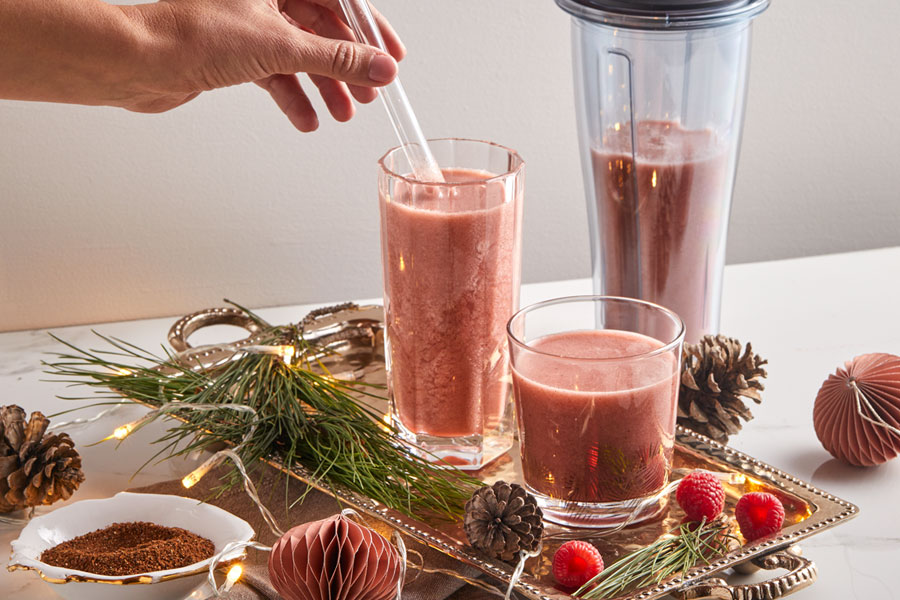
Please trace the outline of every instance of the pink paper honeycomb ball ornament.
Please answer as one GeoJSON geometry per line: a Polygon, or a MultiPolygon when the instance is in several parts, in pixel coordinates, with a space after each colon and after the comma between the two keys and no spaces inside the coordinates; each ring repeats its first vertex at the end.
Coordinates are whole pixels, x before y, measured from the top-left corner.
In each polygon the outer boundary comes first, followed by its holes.
{"type": "Polygon", "coordinates": [[[285,600],[390,600],[395,596],[402,570],[401,560],[397,549],[378,533],[353,521],[341,514],[324,519],[300,525],[286,532],[273,546],[268,563],[268,569],[272,585],[285,600]]]}
{"type": "Polygon", "coordinates": [[[857,466],[877,466],[900,454],[900,357],[882,352],[857,356],[825,380],[816,397],[813,413],[814,428],[821,443],[836,458],[857,466]]]}

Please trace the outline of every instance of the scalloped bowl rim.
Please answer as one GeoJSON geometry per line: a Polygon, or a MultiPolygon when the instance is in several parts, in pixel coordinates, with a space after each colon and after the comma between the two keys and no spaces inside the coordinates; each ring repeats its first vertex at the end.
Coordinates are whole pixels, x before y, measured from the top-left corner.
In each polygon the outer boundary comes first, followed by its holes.
{"type": "MultiPolygon", "coordinates": [[[[36,570],[44,580],[53,583],[65,583],[73,581],[119,584],[125,582],[154,583],[201,573],[208,569],[212,557],[180,568],[113,576],[103,575],[51,565],[37,559],[43,551],[66,540],[49,541],[46,536],[58,522],[73,513],[89,512],[82,525],[83,532],[65,537],[69,539],[103,528],[115,522],[143,521],[171,527],[181,527],[213,541],[217,554],[231,541],[250,541],[256,534],[248,522],[219,507],[195,499],[172,495],[121,492],[108,498],[77,501],[31,520],[11,544],[12,554],[8,565],[10,569],[20,568],[36,570]],[[190,514],[208,521],[212,532],[199,533],[189,526],[164,522],[174,514],[190,514]],[[130,518],[108,517],[106,509],[125,505],[134,508],[130,518]],[[137,509],[152,501],[155,514],[148,514],[137,509]]],[[[246,554],[243,549],[237,549],[223,556],[223,561],[240,558],[246,554]]]]}

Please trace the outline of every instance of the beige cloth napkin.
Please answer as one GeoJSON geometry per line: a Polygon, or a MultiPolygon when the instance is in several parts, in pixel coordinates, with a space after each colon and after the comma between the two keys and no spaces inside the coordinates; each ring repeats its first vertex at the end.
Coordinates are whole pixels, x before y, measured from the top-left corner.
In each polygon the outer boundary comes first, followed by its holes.
{"type": "MultiPolygon", "coordinates": [[[[288,508],[285,498],[298,499],[308,487],[294,478],[288,478],[282,473],[264,464],[253,477],[263,502],[275,516],[281,528],[285,530],[300,524],[334,515],[344,507],[335,498],[312,489],[301,504],[288,508]]],[[[239,485],[217,496],[214,490],[219,484],[219,476],[228,472],[228,467],[218,467],[190,489],[185,489],[179,480],[168,481],[128,491],[142,493],[169,494],[195,498],[220,507],[249,522],[257,533],[257,540],[270,547],[277,540],[261,516],[257,507],[239,485]]],[[[495,597],[448,575],[419,573],[415,579],[404,586],[403,600],[484,600],[495,597]]],[[[279,596],[270,583],[267,570],[268,553],[250,549],[244,567],[243,585],[237,585],[227,597],[231,600],[279,600],[279,596]]],[[[405,538],[406,545],[422,554],[428,567],[453,570],[474,579],[478,572],[439,552],[428,548],[409,538],[405,538]]],[[[411,568],[407,575],[407,582],[414,576],[411,568]]]]}

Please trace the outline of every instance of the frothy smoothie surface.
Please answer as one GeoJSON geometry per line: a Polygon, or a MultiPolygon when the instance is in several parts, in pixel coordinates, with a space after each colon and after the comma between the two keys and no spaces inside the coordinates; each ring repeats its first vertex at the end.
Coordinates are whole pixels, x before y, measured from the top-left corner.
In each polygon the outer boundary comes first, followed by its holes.
{"type": "Polygon", "coordinates": [[[640,334],[615,330],[584,330],[555,334],[532,341],[528,345],[539,352],[520,354],[513,369],[513,381],[520,434],[521,452],[525,481],[531,488],[553,498],[584,502],[612,502],[651,495],[665,484],[669,472],[674,439],[678,378],[678,360],[672,351],[636,358],[664,347],[662,342],[640,334]]]}
{"type": "Polygon", "coordinates": [[[382,250],[390,389],[401,423],[413,433],[449,437],[481,434],[500,419],[509,394],[508,369],[505,348],[505,324],[517,307],[519,285],[518,238],[521,198],[508,199],[503,181],[487,181],[493,174],[469,169],[444,169],[445,181],[460,184],[451,188],[398,182],[391,195],[381,190],[382,250]]]}

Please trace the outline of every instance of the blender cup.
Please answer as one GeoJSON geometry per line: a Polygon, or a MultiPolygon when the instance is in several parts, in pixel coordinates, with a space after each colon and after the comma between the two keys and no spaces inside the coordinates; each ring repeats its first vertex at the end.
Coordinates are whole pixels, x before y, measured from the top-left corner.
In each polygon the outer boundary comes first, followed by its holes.
{"type": "Polygon", "coordinates": [[[594,293],[637,298],[665,306],[679,315],[686,324],[686,341],[696,343],[701,336],[718,332],[728,220],[739,150],[747,82],[752,18],[768,8],[767,0],[555,0],[559,6],[571,14],[576,108],[590,227],[594,293]]]}

